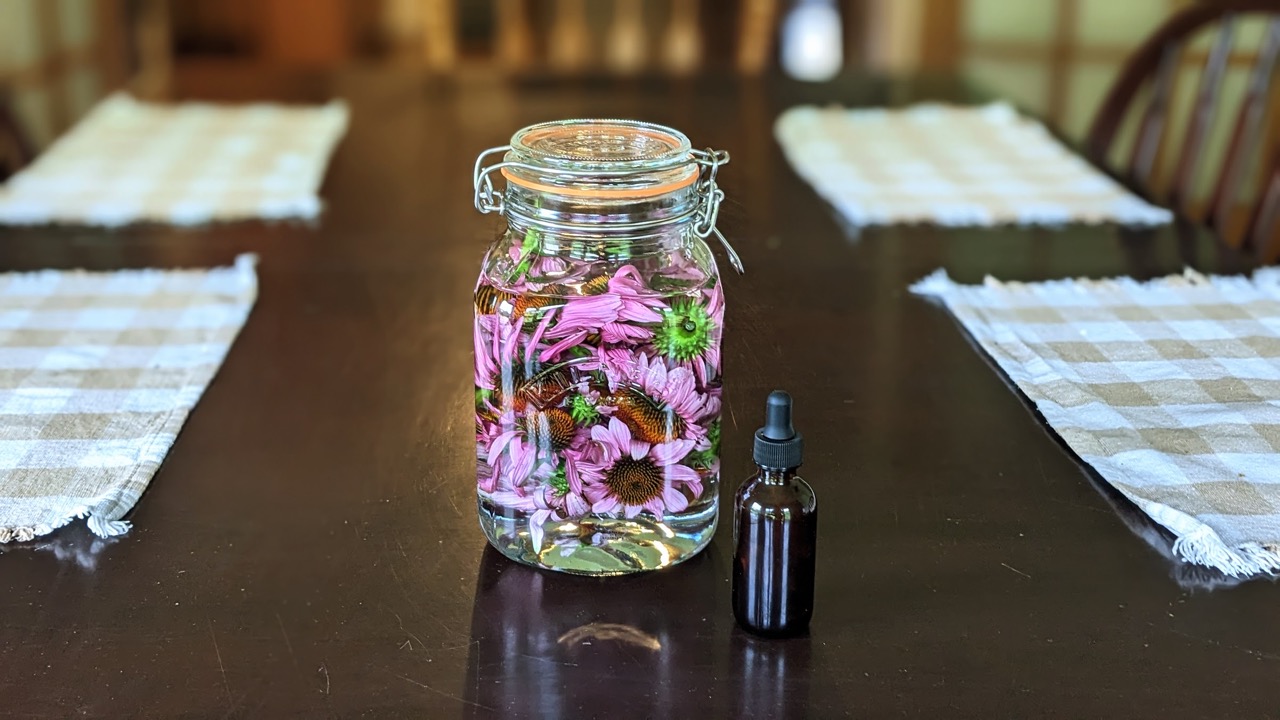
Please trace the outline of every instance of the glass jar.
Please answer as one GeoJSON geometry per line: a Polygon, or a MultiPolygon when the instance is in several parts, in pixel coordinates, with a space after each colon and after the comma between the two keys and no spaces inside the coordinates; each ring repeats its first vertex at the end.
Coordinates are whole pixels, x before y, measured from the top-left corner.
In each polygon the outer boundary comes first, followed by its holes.
{"type": "MultiPolygon", "coordinates": [[[[486,255],[475,291],[474,345],[478,507],[481,526],[490,542],[507,557],[529,565],[580,574],[612,575],[656,569],[689,559],[708,543],[717,525],[724,296],[716,263],[703,238],[713,233],[721,192],[715,184],[716,171],[729,159],[725,152],[692,150],[685,135],[660,125],[618,120],[568,120],[530,126],[515,133],[509,146],[487,150],[478,157],[473,180],[478,210],[504,214],[508,226],[486,255]],[[492,185],[498,171],[507,182],[500,195],[492,185]],[[503,152],[503,161],[485,167],[485,158],[503,152]]],[[[735,268],[741,264],[725,242],[735,268]]]]}

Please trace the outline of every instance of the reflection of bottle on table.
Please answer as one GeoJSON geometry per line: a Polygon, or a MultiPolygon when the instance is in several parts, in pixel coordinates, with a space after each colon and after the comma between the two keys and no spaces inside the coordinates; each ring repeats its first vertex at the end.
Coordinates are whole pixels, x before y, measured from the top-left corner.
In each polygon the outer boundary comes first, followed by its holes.
{"type": "Polygon", "coordinates": [[[738,490],[735,505],[735,554],[733,572],[733,608],[738,622],[748,630],[765,636],[791,636],[805,633],[813,612],[817,509],[813,489],[795,473],[802,461],[803,439],[792,427],[790,395],[776,390],[769,396],[766,409],[766,425],[756,433],[753,457],[760,470],[738,490]]]}
{"type": "Polygon", "coordinates": [[[733,718],[770,718],[776,720],[786,720],[810,717],[810,639],[806,637],[783,640],[761,638],[736,630],[731,639],[733,674],[740,679],[741,686],[735,697],[736,706],[733,718]]]}

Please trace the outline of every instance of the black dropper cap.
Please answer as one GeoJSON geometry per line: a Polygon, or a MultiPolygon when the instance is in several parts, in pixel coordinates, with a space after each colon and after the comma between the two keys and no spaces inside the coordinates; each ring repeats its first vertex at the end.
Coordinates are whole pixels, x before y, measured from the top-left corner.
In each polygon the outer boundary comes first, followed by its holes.
{"type": "Polygon", "coordinates": [[[792,422],[792,400],[790,395],[783,391],[777,390],[769,394],[766,405],[766,424],[755,433],[753,457],[756,464],[770,469],[791,469],[801,465],[803,454],[803,437],[794,430],[792,422]]]}

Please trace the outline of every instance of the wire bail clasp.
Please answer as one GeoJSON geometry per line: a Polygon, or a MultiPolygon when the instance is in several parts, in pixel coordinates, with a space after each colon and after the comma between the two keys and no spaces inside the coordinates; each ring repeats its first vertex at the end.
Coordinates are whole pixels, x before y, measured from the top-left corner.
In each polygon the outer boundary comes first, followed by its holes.
{"type": "MultiPolygon", "coordinates": [[[[720,206],[726,195],[717,185],[716,180],[719,168],[730,161],[728,151],[706,150],[692,150],[689,155],[699,168],[694,190],[698,199],[694,214],[693,232],[701,239],[714,234],[725,250],[731,264],[739,274],[745,270],[738,254],[716,227],[720,206]]],[[[505,215],[507,210],[503,193],[494,188],[492,174],[505,168],[515,168],[537,172],[545,170],[526,163],[504,160],[485,166],[485,159],[496,154],[505,154],[513,150],[509,144],[484,150],[477,157],[473,170],[473,200],[475,208],[482,214],[497,213],[505,215]]],[[[597,177],[604,175],[621,178],[646,172],[642,170],[627,170],[610,172],[558,169],[555,174],[565,177],[597,177]]]]}
{"type": "Polygon", "coordinates": [[[726,194],[717,186],[716,179],[719,168],[731,160],[728,152],[708,148],[704,150],[693,150],[690,154],[703,170],[696,186],[696,191],[701,199],[696,215],[694,231],[700,238],[705,238],[713,234],[717,237],[724,249],[732,266],[740,275],[745,272],[740,256],[716,226],[720,206],[726,194]]]}
{"type": "Polygon", "coordinates": [[[505,153],[511,150],[510,144],[484,150],[478,156],[473,167],[473,176],[474,206],[480,213],[485,214],[496,212],[503,214],[505,210],[505,205],[502,194],[495,191],[490,174],[507,163],[499,163],[486,167],[482,165],[488,156],[499,153],[505,153]]]}

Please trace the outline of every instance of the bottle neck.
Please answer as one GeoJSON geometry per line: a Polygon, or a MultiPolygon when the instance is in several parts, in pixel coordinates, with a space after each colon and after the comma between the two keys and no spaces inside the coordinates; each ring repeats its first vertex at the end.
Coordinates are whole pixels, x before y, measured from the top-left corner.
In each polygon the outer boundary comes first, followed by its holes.
{"type": "Polygon", "coordinates": [[[758,466],[759,469],[758,476],[762,482],[769,484],[782,485],[787,483],[796,476],[798,468],[789,468],[785,469],[769,468],[762,466],[758,466]]]}

